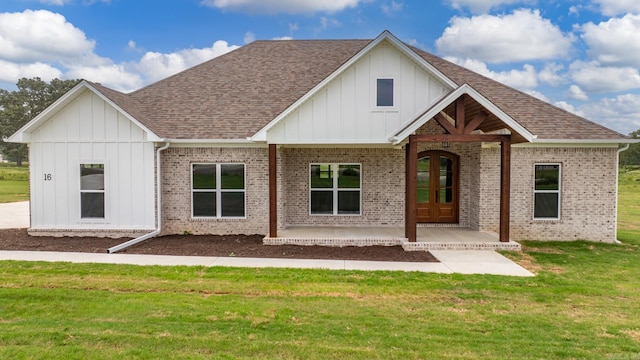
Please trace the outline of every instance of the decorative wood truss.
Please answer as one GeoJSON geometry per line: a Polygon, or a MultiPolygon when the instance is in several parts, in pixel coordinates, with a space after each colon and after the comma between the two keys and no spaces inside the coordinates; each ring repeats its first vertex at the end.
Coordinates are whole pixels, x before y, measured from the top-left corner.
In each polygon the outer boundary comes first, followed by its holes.
{"type": "Polygon", "coordinates": [[[500,220],[499,240],[504,243],[509,241],[510,184],[511,135],[474,133],[490,115],[483,109],[477,112],[467,124],[466,119],[466,104],[467,95],[462,95],[454,101],[454,117],[448,116],[443,110],[433,117],[445,130],[448,134],[424,135],[410,135],[406,147],[406,178],[405,219],[405,237],[411,242],[415,242],[417,235],[417,211],[416,207],[417,199],[417,145],[421,142],[499,142],[501,147],[500,220]]]}

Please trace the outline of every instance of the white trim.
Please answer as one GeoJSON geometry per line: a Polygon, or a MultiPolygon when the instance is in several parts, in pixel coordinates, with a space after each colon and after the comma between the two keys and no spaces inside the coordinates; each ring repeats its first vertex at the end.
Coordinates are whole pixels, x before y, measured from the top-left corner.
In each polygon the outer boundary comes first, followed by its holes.
{"type": "Polygon", "coordinates": [[[371,92],[373,97],[372,101],[373,107],[372,105],[373,111],[393,111],[397,110],[397,88],[396,83],[397,85],[397,80],[395,76],[387,76],[382,75],[374,77],[375,81],[374,80],[375,86],[375,91],[371,92]],[[381,106],[377,104],[378,96],[378,80],[392,80],[392,105],[388,106],[381,106]]]}
{"type": "Polygon", "coordinates": [[[382,42],[386,40],[392,44],[399,50],[412,59],[430,73],[443,83],[454,90],[458,85],[410,49],[392,34],[386,30],[372,41],[359,52],[314,87],[272,120],[255,134],[248,139],[255,141],[263,142],[267,141],[267,132],[273,127],[297,109],[332,81],[342,74],[349,68],[382,42]]]}
{"type": "Polygon", "coordinates": [[[362,163],[319,163],[314,162],[309,164],[309,179],[308,177],[309,185],[309,216],[362,216],[362,163]],[[345,191],[358,191],[359,195],[359,212],[356,214],[338,214],[338,194],[340,190],[345,191]],[[312,213],[311,195],[313,191],[318,191],[332,192],[333,200],[333,208],[331,214],[316,214],[312,213]],[[332,179],[332,188],[311,188],[311,167],[315,165],[328,165],[331,167],[332,179]],[[339,172],[339,167],[342,165],[357,165],[359,168],[359,188],[338,188],[339,172]]]}
{"type": "Polygon", "coordinates": [[[532,217],[534,221],[557,221],[561,219],[562,187],[562,163],[550,162],[552,163],[539,162],[541,163],[534,163],[533,180],[533,210],[532,217]],[[558,190],[536,190],[536,167],[539,166],[558,166],[558,190]],[[557,217],[535,217],[535,194],[557,194],[558,196],[557,213],[557,217]]]}
{"type": "Polygon", "coordinates": [[[614,144],[629,144],[640,143],[640,139],[633,139],[631,138],[627,139],[623,138],[615,139],[540,139],[536,138],[531,142],[535,143],[548,145],[551,144],[614,144]]]}
{"type": "Polygon", "coordinates": [[[147,137],[146,141],[151,142],[159,142],[163,140],[141,123],[109,99],[103,94],[92,86],[86,80],[82,80],[81,82],[62,96],[56,101],[35,117],[7,139],[7,142],[26,143],[30,142],[30,130],[35,129],[39,124],[48,120],[66,106],[82,94],[83,90],[89,90],[95,94],[108,104],[114,108],[146,133],[147,137]]]}
{"type": "Polygon", "coordinates": [[[269,146],[264,143],[259,143],[253,142],[247,139],[170,139],[172,147],[181,148],[206,147],[218,148],[222,147],[225,148],[265,148],[269,146]]]}
{"type": "Polygon", "coordinates": [[[216,219],[246,219],[247,204],[246,187],[247,189],[246,176],[246,164],[241,162],[195,162],[190,164],[190,187],[191,215],[191,219],[199,220],[216,219]],[[216,189],[193,189],[193,165],[215,165],[216,174],[216,189]],[[194,192],[209,193],[216,193],[216,216],[194,216],[194,203],[193,198],[194,192]],[[221,189],[222,184],[221,169],[222,165],[243,165],[243,189],[221,189]],[[244,209],[244,216],[222,216],[222,193],[243,193],[244,209]]]}
{"type": "Polygon", "coordinates": [[[471,97],[487,110],[496,116],[509,127],[530,142],[534,141],[535,136],[532,134],[516,121],[505,113],[499,108],[468,84],[465,84],[452,91],[429,109],[409,122],[404,124],[390,135],[389,139],[394,144],[398,144],[404,140],[437,114],[443,110],[461,96],[465,94],[471,97]]]}
{"type": "Polygon", "coordinates": [[[108,194],[108,173],[107,168],[109,167],[106,159],[102,160],[90,159],[86,160],[80,159],[77,165],[77,169],[79,170],[78,177],[79,204],[79,210],[77,223],[88,224],[105,224],[109,222],[109,210],[107,194],[108,194]],[[82,190],[82,172],[81,170],[83,165],[102,165],[103,175],[103,190],[82,190]],[[82,193],[103,193],[103,217],[82,217],[82,193]]]}

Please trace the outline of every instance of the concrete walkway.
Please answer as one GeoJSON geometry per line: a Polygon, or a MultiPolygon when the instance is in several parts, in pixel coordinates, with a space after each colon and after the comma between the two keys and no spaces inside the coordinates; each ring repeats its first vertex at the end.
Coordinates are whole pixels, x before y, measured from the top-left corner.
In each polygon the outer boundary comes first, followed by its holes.
{"type": "MultiPolygon", "coordinates": [[[[216,266],[262,268],[288,268],[381,271],[411,271],[441,273],[486,274],[517,276],[535,276],[530,272],[494,251],[480,250],[433,250],[429,251],[441,262],[436,263],[369,261],[339,260],[293,259],[181,256],[151,255],[85,253],[30,251],[0,251],[0,260],[37,261],[60,262],[147,265],[176,266],[182,265],[189,266],[216,266]]],[[[29,228],[29,202],[0,204],[0,228],[29,228]]]]}
{"type": "Polygon", "coordinates": [[[38,261],[84,263],[129,264],[135,265],[188,266],[212,266],[262,268],[290,268],[313,269],[350,270],[379,271],[410,271],[439,273],[488,274],[514,276],[534,276],[533,274],[496,252],[483,250],[473,251],[440,250],[431,252],[441,263],[400,262],[372,261],[338,260],[290,259],[258,258],[224,257],[175,256],[159,255],[115,254],[30,251],[0,251],[0,260],[38,261]]]}
{"type": "Polygon", "coordinates": [[[22,201],[24,202],[4,203],[0,204],[0,229],[17,228],[28,228],[30,225],[30,212],[29,201],[22,201]]]}

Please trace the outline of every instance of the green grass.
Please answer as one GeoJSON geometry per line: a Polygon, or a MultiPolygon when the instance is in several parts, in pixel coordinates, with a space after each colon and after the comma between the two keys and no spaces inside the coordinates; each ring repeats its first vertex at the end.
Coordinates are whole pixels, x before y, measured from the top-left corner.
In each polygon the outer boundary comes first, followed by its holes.
{"type": "Polygon", "coordinates": [[[0,358],[23,359],[78,359],[161,358],[184,359],[237,358],[260,359],[433,359],[640,359],[640,231],[637,209],[638,183],[631,172],[620,177],[620,245],[583,242],[523,242],[524,252],[507,255],[537,273],[537,277],[527,278],[479,275],[303,270],[182,267],[146,267],[111,265],[0,261],[0,358]]]}
{"type": "Polygon", "coordinates": [[[25,201],[29,199],[29,169],[27,164],[20,167],[7,163],[0,163],[0,203],[14,202],[19,201],[25,201]]]}
{"type": "Polygon", "coordinates": [[[619,196],[618,225],[620,229],[633,230],[638,230],[640,233],[640,170],[622,170],[619,175],[619,196]]]}

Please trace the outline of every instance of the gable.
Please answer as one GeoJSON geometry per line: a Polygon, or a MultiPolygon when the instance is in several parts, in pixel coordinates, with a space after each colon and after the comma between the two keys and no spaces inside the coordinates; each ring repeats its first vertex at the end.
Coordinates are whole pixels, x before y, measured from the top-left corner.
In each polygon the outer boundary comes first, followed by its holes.
{"type": "Polygon", "coordinates": [[[317,91],[306,101],[289,113],[274,126],[267,131],[267,142],[285,144],[320,143],[320,144],[389,143],[389,135],[403,124],[440,99],[451,90],[447,85],[385,39],[378,44],[323,87],[317,91]],[[376,85],[378,79],[393,79],[394,87],[393,106],[379,107],[376,103],[376,85]]]}
{"type": "Polygon", "coordinates": [[[126,116],[93,92],[86,90],[79,94],[76,98],[30,132],[30,142],[91,142],[98,141],[102,142],[127,141],[146,141],[145,131],[130,120],[126,116]]]}
{"type": "Polygon", "coordinates": [[[162,141],[160,138],[134,118],[115,102],[97,89],[107,90],[115,94],[115,91],[106,89],[98,85],[93,86],[88,81],[83,81],[65,94],[41,113],[26,124],[6,141],[10,142],[27,143],[38,141],[162,141]]]}

